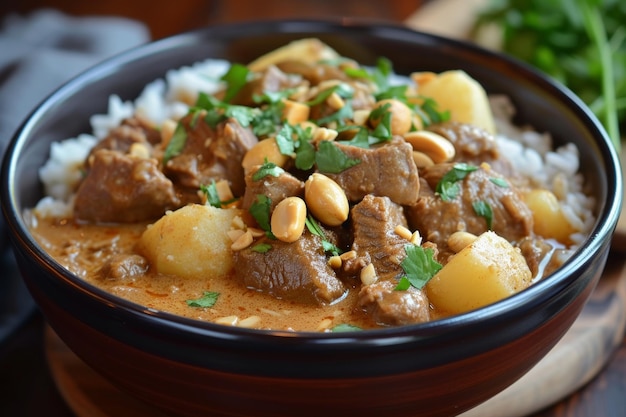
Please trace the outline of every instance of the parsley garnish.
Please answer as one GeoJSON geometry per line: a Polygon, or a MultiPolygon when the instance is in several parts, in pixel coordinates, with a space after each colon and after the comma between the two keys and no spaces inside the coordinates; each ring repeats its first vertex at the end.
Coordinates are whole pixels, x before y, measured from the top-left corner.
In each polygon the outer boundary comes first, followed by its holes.
{"type": "Polygon", "coordinates": [[[486,220],[488,229],[492,229],[493,211],[490,205],[486,201],[480,200],[482,201],[477,201],[472,204],[473,209],[478,216],[482,217],[486,220]]]}
{"type": "Polygon", "coordinates": [[[446,110],[447,111],[441,111],[437,110],[437,102],[431,98],[421,97],[423,101],[421,105],[412,106],[413,109],[418,115],[422,120],[425,126],[430,126],[428,125],[444,122],[450,120],[450,112],[446,110]]]}
{"type": "Polygon", "coordinates": [[[222,203],[218,194],[218,193],[215,181],[213,180],[211,184],[207,186],[208,185],[200,185],[201,190],[207,197],[207,202],[212,206],[218,208],[222,208],[222,203]]]}
{"type": "Polygon", "coordinates": [[[349,85],[344,83],[340,83],[333,86],[323,90],[315,97],[311,100],[305,103],[309,106],[314,106],[323,103],[331,94],[336,92],[340,97],[347,99],[353,97],[354,93],[353,88],[349,85]]]}
{"type": "Polygon", "coordinates": [[[191,307],[210,308],[214,306],[220,294],[216,292],[205,291],[201,297],[197,299],[186,300],[187,305],[191,307]]]}
{"type": "Polygon", "coordinates": [[[179,122],[177,125],[173,135],[168,144],[164,152],[163,161],[164,166],[171,159],[176,156],[180,154],[184,148],[187,140],[187,132],[185,127],[183,123],[179,122]]]}
{"type": "Polygon", "coordinates": [[[331,141],[321,141],[318,146],[318,149],[315,155],[315,160],[318,170],[323,173],[331,173],[336,174],[360,163],[360,159],[350,158],[331,141]]]}
{"type": "Polygon", "coordinates": [[[290,156],[294,156],[296,144],[293,138],[294,132],[294,128],[288,124],[284,124],[275,137],[277,145],[281,154],[290,156]]]}
{"type": "Polygon", "coordinates": [[[464,163],[458,163],[453,166],[453,168],[444,175],[437,185],[435,192],[445,201],[451,201],[458,195],[460,188],[458,182],[462,180],[470,173],[478,169],[477,167],[464,163]]]}
{"type": "Polygon", "coordinates": [[[496,185],[503,188],[508,188],[509,184],[508,183],[505,179],[501,178],[493,177],[488,179],[496,185]]]}
{"type": "Polygon", "coordinates": [[[322,246],[325,252],[331,253],[333,255],[339,255],[342,251],[336,246],[327,240],[323,230],[312,216],[308,215],[305,221],[305,224],[310,233],[319,237],[322,239],[322,246]]]}
{"type": "Polygon", "coordinates": [[[274,236],[271,233],[271,228],[270,224],[271,214],[270,215],[271,202],[270,198],[263,194],[259,194],[254,202],[249,209],[250,213],[256,221],[260,228],[265,231],[268,236],[274,236]]]}
{"type": "Polygon", "coordinates": [[[273,248],[272,247],[270,244],[266,243],[260,243],[251,247],[251,250],[255,252],[262,253],[266,253],[273,248]]]}
{"type": "Polygon", "coordinates": [[[227,87],[224,100],[226,102],[230,102],[247,82],[250,71],[247,66],[239,64],[233,64],[229,69],[222,77],[221,79],[227,83],[227,87]]]}
{"type": "Polygon", "coordinates": [[[339,324],[331,328],[331,332],[350,332],[359,331],[363,330],[359,327],[354,325],[343,323],[345,324],[339,324]]]}
{"type": "Polygon", "coordinates": [[[252,176],[252,181],[258,181],[267,176],[278,177],[286,171],[274,163],[266,160],[252,176]]]}
{"type": "Polygon", "coordinates": [[[420,246],[410,244],[405,246],[406,258],[402,261],[401,266],[406,274],[401,278],[396,290],[405,290],[409,288],[407,282],[412,286],[418,289],[422,289],[427,283],[443,266],[434,259],[434,250],[431,248],[424,248],[420,246]]]}
{"type": "Polygon", "coordinates": [[[322,118],[318,119],[315,123],[318,125],[326,125],[332,122],[336,122],[340,126],[345,126],[345,119],[352,119],[354,112],[352,106],[351,100],[346,100],[344,106],[334,113],[322,118]]]}

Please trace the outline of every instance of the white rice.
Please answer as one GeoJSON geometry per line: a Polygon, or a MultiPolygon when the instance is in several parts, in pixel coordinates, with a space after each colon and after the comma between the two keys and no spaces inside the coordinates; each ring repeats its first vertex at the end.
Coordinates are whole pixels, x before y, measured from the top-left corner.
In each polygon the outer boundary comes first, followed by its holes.
{"type": "MultiPolygon", "coordinates": [[[[220,77],[228,70],[230,63],[224,60],[209,59],[192,65],[169,71],[163,79],[158,79],[147,85],[134,102],[121,100],[118,96],[112,95],[109,100],[107,114],[93,115],[90,120],[93,134],[85,134],[52,144],[50,158],[40,170],[39,174],[47,196],[41,200],[34,210],[42,217],[60,217],[71,215],[71,200],[73,191],[80,180],[82,163],[93,146],[104,137],[124,119],[135,115],[159,128],[167,120],[177,120],[186,114],[191,104],[195,102],[199,92],[214,93],[223,86],[220,77]]],[[[595,201],[583,193],[583,179],[578,170],[580,165],[578,150],[574,144],[567,144],[554,150],[551,136],[547,133],[536,132],[531,129],[514,126],[511,122],[515,110],[509,100],[501,95],[490,98],[498,133],[496,139],[503,155],[516,155],[511,161],[519,172],[531,179],[538,186],[552,191],[559,199],[569,221],[577,232],[571,237],[579,244],[591,230],[595,219],[592,212],[595,201]]],[[[399,84],[399,78],[393,78],[392,83],[399,84]]]]}

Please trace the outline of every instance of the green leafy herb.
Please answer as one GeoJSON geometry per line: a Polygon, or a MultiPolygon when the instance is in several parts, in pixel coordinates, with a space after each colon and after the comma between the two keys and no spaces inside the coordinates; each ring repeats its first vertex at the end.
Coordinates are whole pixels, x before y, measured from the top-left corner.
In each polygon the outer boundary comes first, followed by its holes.
{"type": "Polygon", "coordinates": [[[496,185],[503,188],[508,188],[509,186],[508,182],[503,178],[496,177],[493,177],[489,178],[489,180],[496,185]]]}
{"type": "Polygon", "coordinates": [[[164,152],[163,161],[164,166],[170,160],[181,153],[185,146],[187,139],[187,132],[185,127],[183,123],[179,122],[176,127],[172,137],[169,142],[164,152]]]}
{"type": "Polygon", "coordinates": [[[332,122],[336,122],[339,126],[343,126],[346,124],[345,120],[352,119],[354,112],[352,106],[351,100],[346,100],[344,105],[338,110],[336,112],[329,115],[321,118],[316,121],[319,126],[326,125],[332,122]]]}
{"type": "Polygon", "coordinates": [[[217,191],[216,182],[213,180],[211,184],[207,185],[201,185],[200,188],[203,193],[207,196],[207,202],[212,206],[218,208],[222,208],[222,202],[217,191]]]}
{"type": "Polygon", "coordinates": [[[288,124],[284,124],[276,136],[276,142],[278,147],[281,154],[290,156],[294,156],[296,144],[293,139],[294,133],[294,128],[288,124]]]}
{"type": "Polygon", "coordinates": [[[270,212],[271,206],[271,202],[270,198],[263,194],[259,194],[254,201],[249,209],[250,213],[256,221],[260,228],[267,233],[271,234],[271,229],[270,222],[271,216],[270,212]]]}
{"type": "Polygon", "coordinates": [[[487,28],[492,47],[494,28],[501,32],[501,45],[497,46],[507,53],[532,65],[566,85],[585,102],[602,122],[617,149],[621,148],[620,131],[626,122],[626,6],[622,0],[492,0],[480,13],[471,34],[474,40],[482,42],[487,28]]]}
{"type": "Polygon", "coordinates": [[[311,100],[305,103],[309,106],[314,106],[322,103],[335,92],[341,97],[345,99],[353,98],[354,93],[354,89],[349,85],[345,83],[340,83],[328,88],[323,90],[315,97],[311,100]]]}
{"type": "Polygon", "coordinates": [[[232,64],[226,74],[222,75],[222,80],[226,81],[227,87],[224,99],[225,102],[230,102],[247,82],[250,71],[247,66],[239,64],[232,64]]]}
{"type": "Polygon", "coordinates": [[[421,101],[422,101],[421,105],[412,106],[412,107],[416,113],[421,119],[425,127],[426,126],[444,122],[450,120],[450,112],[446,110],[447,111],[439,111],[437,102],[434,99],[426,97],[420,97],[421,101]]]}
{"type": "Polygon", "coordinates": [[[322,245],[324,252],[329,253],[333,255],[339,255],[342,251],[335,245],[328,241],[322,228],[312,216],[309,214],[305,220],[305,224],[310,233],[319,237],[322,239],[322,245]]]}
{"type": "Polygon", "coordinates": [[[274,163],[266,160],[252,176],[252,181],[258,181],[267,176],[277,177],[284,173],[284,169],[280,167],[274,163]]]}
{"type": "Polygon", "coordinates": [[[251,250],[255,252],[262,253],[266,253],[273,248],[272,247],[270,244],[266,243],[260,243],[251,247],[251,250]]]}
{"type": "Polygon", "coordinates": [[[339,173],[347,169],[360,163],[360,159],[349,158],[337,145],[330,141],[321,141],[318,146],[318,150],[315,156],[315,160],[318,170],[323,173],[339,173]]]}
{"type": "Polygon", "coordinates": [[[409,289],[411,285],[411,283],[406,275],[403,275],[400,279],[396,287],[395,288],[396,291],[405,291],[409,289]]]}
{"type": "Polygon", "coordinates": [[[363,330],[359,327],[354,325],[348,324],[339,324],[331,328],[331,332],[349,332],[359,331],[363,330]]]}
{"type": "Polygon", "coordinates": [[[316,151],[314,146],[311,142],[304,140],[300,140],[299,145],[296,151],[295,166],[299,169],[304,170],[308,170],[312,168],[315,163],[316,155],[316,151]]]}
{"type": "Polygon", "coordinates": [[[205,291],[201,297],[197,299],[186,300],[187,305],[191,307],[210,308],[214,306],[220,294],[216,292],[205,291]]]}
{"type": "Polygon", "coordinates": [[[375,142],[381,142],[390,140],[392,138],[391,127],[391,121],[392,115],[389,109],[391,106],[390,102],[385,104],[385,105],[378,107],[370,113],[370,118],[374,120],[379,120],[379,122],[375,129],[373,130],[372,135],[374,138],[379,139],[375,142]]]}
{"type": "Polygon", "coordinates": [[[458,182],[463,180],[468,174],[478,169],[477,167],[464,163],[458,163],[453,166],[453,168],[444,175],[437,185],[435,191],[444,201],[450,201],[457,197],[460,190],[458,182]]]}
{"type": "Polygon", "coordinates": [[[431,248],[424,248],[420,246],[410,244],[405,246],[406,257],[401,264],[405,274],[401,279],[396,289],[405,287],[407,282],[403,282],[404,277],[414,288],[422,289],[427,283],[443,266],[434,259],[434,250],[431,248]]]}
{"type": "Polygon", "coordinates": [[[491,207],[488,202],[480,200],[482,201],[477,201],[472,204],[474,210],[477,215],[484,218],[486,220],[488,229],[492,228],[493,215],[493,211],[491,207]]]}

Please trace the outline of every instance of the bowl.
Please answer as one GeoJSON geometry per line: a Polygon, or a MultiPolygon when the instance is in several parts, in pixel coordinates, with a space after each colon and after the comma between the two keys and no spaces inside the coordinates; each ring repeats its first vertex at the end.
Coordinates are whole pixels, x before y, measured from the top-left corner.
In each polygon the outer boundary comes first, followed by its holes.
{"type": "Polygon", "coordinates": [[[97,65],[66,84],[46,99],[20,128],[7,149],[2,171],[2,205],[10,239],[23,278],[50,326],[83,361],[122,390],[175,416],[215,415],[234,416],[343,415],[454,416],[485,401],[516,381],[543,358],[572,325],[602,274],[619,214],[623,192],[618,157],[601,125],[579,99],[569,91],[521,63],[467,43],[418,32],[400,26],[353,21],[298,21],[249,22],[209,27],[147,44],[97,65]],[[225,326],[183,318],[137,305],[102,291],[82,281],[55,262],[33,238],[22,215],[25,209],[34,205],[43,194],[36,171],[46,160],[50,143],[88,130],[89,115],[105,112],[109,94],[116,93],[124,100],[136,97],[146,83],[164,76],[165,71],[211,57],[247,62],[296,38],[317,37],[345,55],[369,65],[382,55],[390,59],[399,74],[420,70],[437,72],[461,68],[484,85],[488,92],[507,94],[518,108],[518,120],[554,134],[556,143],[574,142],[581,151],[581,168],[597,201],[596,221],[588,238],[559,270],[516,295],[474,311],[422,324],[346,333],[316,333],[255,330],[225,326]]]}

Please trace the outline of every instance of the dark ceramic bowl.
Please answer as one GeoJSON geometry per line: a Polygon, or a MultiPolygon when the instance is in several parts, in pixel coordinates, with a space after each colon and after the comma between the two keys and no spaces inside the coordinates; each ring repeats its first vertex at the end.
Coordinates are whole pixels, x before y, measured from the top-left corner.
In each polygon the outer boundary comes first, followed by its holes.
{"type": "Polygon", "coordinates": [[[486,400],[520,378],[550,350],[574,322],[603,271],[621,203],[622,183],[618,158],[600,124],[573,94],[519,63],[468,44],[416,32],[401,27],[350,22],[281,21],[218,26],[176,36],[135,49],[95,67],[59,89],[35,111],[10,144],[2,170],[2,204],[10,236],[24,280],[53,329],[80,358],[120,388],[172,414],[187,416],[209,415],[324,416],[336,415],[443,416],[455,415],[486,400]],[[597,200],[597,221],[588,239],[571,259],[555,273],[513,297],[469,313],[429,323],[372,331],[328,334],[257,331],[205,323],[150,310],[111,295],[85,283],[52,260],[32,238],[22,217],[23,210],[34,205],[42,194],[36,171],[46,160],[50,143],[89,130],[88,116],[106,111],[107,97],[113,93],[130,100],[139,94],[144,84],[164,75],[165,71],[213,56],[244,63],[293,39],[317,36],[341,53],[371,65],[379,56],[389,57],[398,73],[464,69],[493,93],[507,93],[519,110],[519,120],[553,133],[557,142],[572,141],[581,149],[583,171],[597,200]]]}

